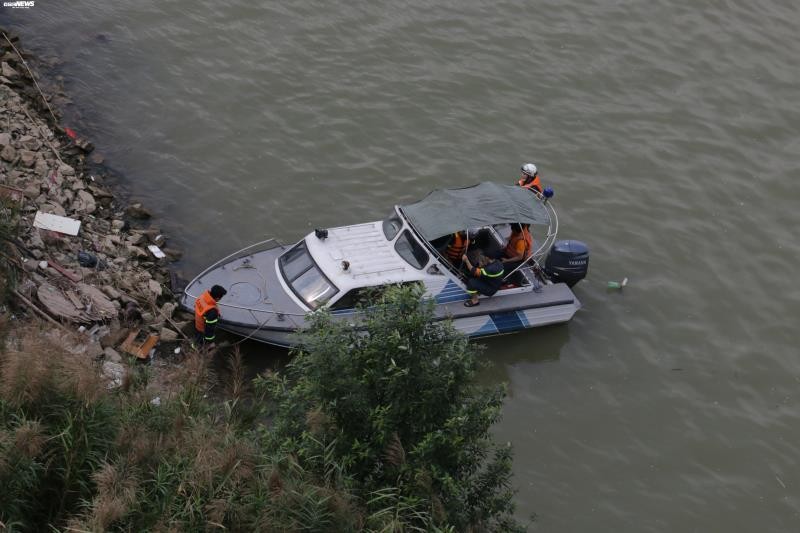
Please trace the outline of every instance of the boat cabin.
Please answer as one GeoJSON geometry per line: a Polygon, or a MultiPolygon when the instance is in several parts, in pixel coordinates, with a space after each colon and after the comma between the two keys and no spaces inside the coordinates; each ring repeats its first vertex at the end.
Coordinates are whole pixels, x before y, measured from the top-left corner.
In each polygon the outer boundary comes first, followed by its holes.
{"type": "MultiPolygon", "coordinates": [[[[406,206],[397,206],[392,214],[382,221],[318,230],[310,234],[277,259],[276,266],[278,276],[287,292],[303,307],[311,311],[326,306],[336,311],[352,309],[366,294],[384,286],[403,283],[423,283],[429,296],[436,297],[449,285],[448,292],[466,300],[465,283],[467,274],[464,265],[451,263],[445,256],[445,250],[454,232],[463,231],[470,236],[470,245],[486,253],[502,250],[510,232],[510,223],[517,222],[541,224],[546,222],[547,230],[542,232],[547,238],[551,233],[551,212],[536,194],[527,189],[490,183],[484,183],[470,188],[435,192],[420,202],[406,206]]],[[[522,268],[503,285],[502,291],[529,291],[536,283],[528,268],[522,268]]],[[[536,252],[540,255],[544,245],[536,252]]]]}

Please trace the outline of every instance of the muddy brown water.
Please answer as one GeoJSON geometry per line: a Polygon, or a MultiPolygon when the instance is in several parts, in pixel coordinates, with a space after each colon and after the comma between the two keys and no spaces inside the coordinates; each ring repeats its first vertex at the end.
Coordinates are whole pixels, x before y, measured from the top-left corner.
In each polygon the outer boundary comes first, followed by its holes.
{"type": "MultiPolygon", "coordinates": [[[[66,114],[122,176],[128,193],[154,210],[174,243],[186,251],[182,267],[189,276],[220,256],[270,235],[292,242],[312,228],[383,218],[394,204],[417,200],[433,188],[471,184],[481,179],[514,180],[521,162],[534,161],[555,191],[562,236],[587,241],[592,253],[589,277],[575,288],[585,307],[570,324],[487,340],[485,357],[495,364],[480,377],[485,383],[508,383],[509,395],[495,438],[515,445],[515,481],[520,518],[537,513],[533,531],[798,531],[800,524],[800,359],[797,346],[800,293],[797,282],[800,163],[800,9],[790,0],[689,2],[602,1],[400,2],[260,2],[232,1],[38,2],[31,9],[0,8],[0,22],[19,32],[30,50],[62,62],[56,68],[75,103],[66,114]],[[607,291],[606,282],[629,277],[625,291],[607,291]]],[[[255,366],[281,355],[250,344],[248,359],[255,366]]]]}

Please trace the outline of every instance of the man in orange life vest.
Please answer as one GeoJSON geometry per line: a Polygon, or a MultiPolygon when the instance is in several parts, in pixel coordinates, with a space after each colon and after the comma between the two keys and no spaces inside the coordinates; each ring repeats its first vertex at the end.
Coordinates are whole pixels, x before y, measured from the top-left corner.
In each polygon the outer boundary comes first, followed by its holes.
{"type": "Polygon", "coordinates": [[[466,232],[460,231],[453,234],[451,240],[446,249],[446,256],[454,266],[458,266],[461,262],[461,256],[465,253],[467,245],[467,237],[466,232]]]}
{"type": "MultiPolygon", "coordinates": [[[[529,230],[529,224],[512,223],[511,226],[512,233],[506,246],[502,253],[501,260],[507,272],[513,271],[532,255],[533,251],[533,240],[529,230]]],[[[509,278],[510,283],[520,284],[520,275],[516,273],[509,278]]]]}
{"type": "Polygon", "coordinates": [[[512,223],[511,228],[512,232],[508,242],[503,252],[502,263],[516,263],[510,268],[515,268],[520,263],[530,257],[532,253],[532,237],[529,231],[529,224],[512,223]]]}
{"type": "Polygon", "coordinates": [[[530,189],[542,194],[543,190],[536,165],[532,163],[527,163],[522,166],[521,169],[522,174],[521,179],[517,182],[519,186],[530,189]]]}
{"type": "Polygon", "coordinates": [[[213,343],[215,340],[216,327],[221,315],[218,310],[217,303],[227,292],[224,288],[218,285],[213,285],[211,289],[204,292],[195,300],[195,321],[196,337],[197,341],[200,345],[213,343]]]}

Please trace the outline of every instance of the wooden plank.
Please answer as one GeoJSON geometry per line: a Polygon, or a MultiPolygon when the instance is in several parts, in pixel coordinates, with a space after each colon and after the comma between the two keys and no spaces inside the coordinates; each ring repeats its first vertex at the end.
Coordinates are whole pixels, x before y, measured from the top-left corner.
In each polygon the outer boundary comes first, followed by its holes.
{"type": "Polygon", "coordinates": [[[155,334],[149,334],[148,336],[141,344],[137,342],[137,338],[141,330],[137,329],[131,332],[120,347],[124,352],[140,359],[147,359],[149,355],[150,350],[156,345],[159,340],[159,336],[155,334]]]}
{"type": "Polygon", "coordinates": [[[120,349],[129,354],[134,355],[135,345],[135,340],[139,333],[141,329],[133,329],[128,335],[124,342],[121,344],[120,349]]]}
{"type": "Polygon", "coordinates": [[[150,350],[155,346],[159,339],[159,336],[155,334],[151,334],[139,348],[138,350],[137,357],[141,359],[145,359],[148,358],[150,350]]]}
{"type": "Polygon", "coordinates": [[[65,293],[66,297],[70,300],[75,307],[77,309],[83,310],[85,307],[81,301],[75,293],[71,291],[66,291],[65,293]]]}
{"type": "Polygon", "coordinates": [[[57,317],[78,322],[85,322],[87,321],[80,310],[78,310],[70,300],[59,290],[47,283],[43,283],[37,290],[37,296],[39,300],[49,312],[57,317]]]}
{"type": "Polygon", "coordinates": [[[50,266],[73,282],[77,282],[81,280],[76,274],[68,270],[53,260],[52,258],[48,257],[47,261],[49,266],[50,266]]]}
{"type": "Polygon", "coordinates": [[[91,318],[94,320],[100,320],[109,319],[117,315],[118,311],[109,298],[101,291],[97,287],[83,283],[78,283],[76,287],[82,296],[90,298],[92,302],[90,306],[91,312],[91,318]]]}

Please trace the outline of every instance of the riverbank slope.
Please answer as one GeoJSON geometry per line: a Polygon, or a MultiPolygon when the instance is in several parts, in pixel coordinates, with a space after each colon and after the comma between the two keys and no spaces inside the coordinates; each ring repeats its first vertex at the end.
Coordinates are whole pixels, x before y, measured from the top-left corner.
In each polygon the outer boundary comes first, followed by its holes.
{"type": "Polygon", "coordinates": [[[92,143],[61,123],[59,110],[50,103],[66,96],[41,90],[34,58],[25,52],[18,39],[4,30],[0,38],[0,226],[2,279],[6,302],[1,312],[11,334],[28,322],[44,320],[53,335],[58,335],[73,353],[100,362],[105,376],[119,384],[127,362],[176,361],[181,355],[180,340],[189,340],[192,330],[189,316],[177,314],[173,291],[180,291],[179,281],[169,270],[169,262],[180,257],[180,252],[167,248],[165,236],[157,228],[149,211],[139,203],[124,204],[106,184],[106,170],[100,157],[92,157],[92,143]]]}

